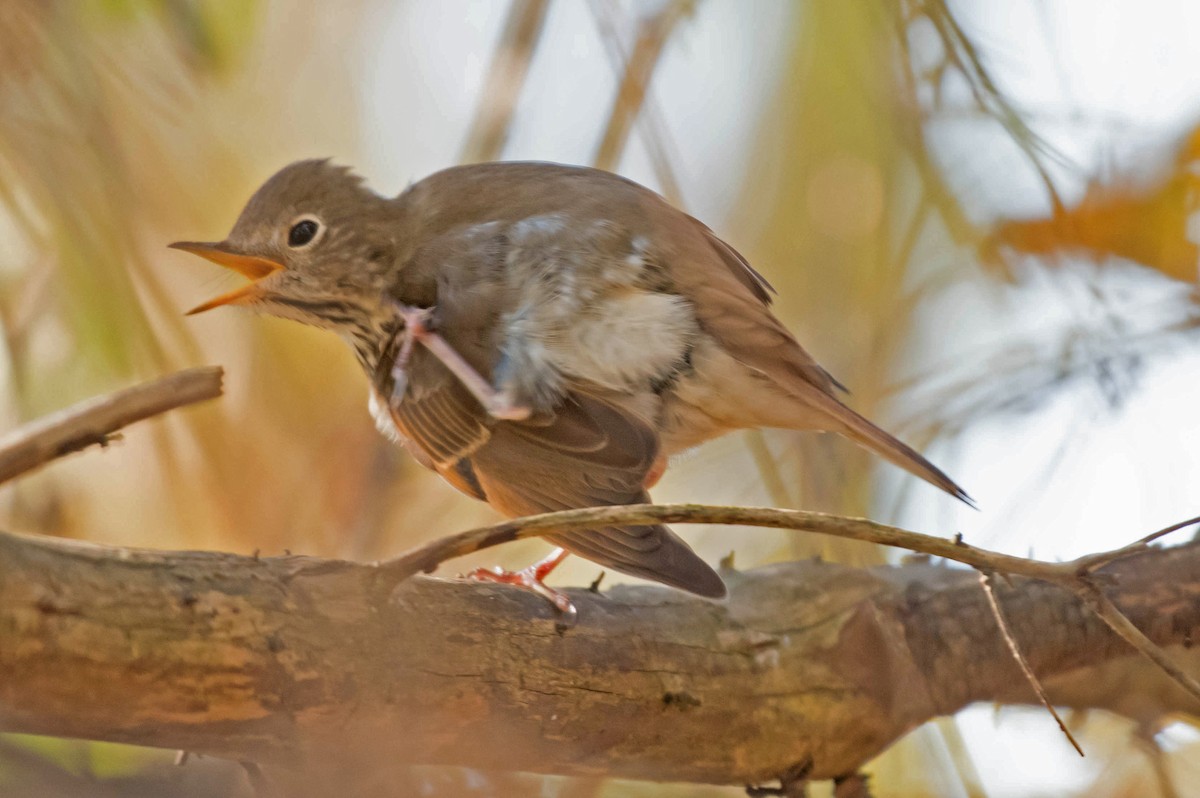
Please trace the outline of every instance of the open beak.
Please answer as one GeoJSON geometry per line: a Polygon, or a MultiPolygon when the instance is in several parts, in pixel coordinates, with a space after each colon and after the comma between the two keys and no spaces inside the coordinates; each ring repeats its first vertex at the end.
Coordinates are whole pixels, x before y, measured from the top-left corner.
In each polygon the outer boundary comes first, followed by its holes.
{"type": "Polygon", "coordinates": [[[188,311],[186,315],[194,315],[222,305],[239,304],[261,296],[260,281],[269,275],[284,268],[282,264],[266,258],[239,253],[223,242],[214,243],[194,242],[176,242],[168,246],[195,254],[219,265],[233,270],[252,280],[249,284],[214,298],[188,311]]]}

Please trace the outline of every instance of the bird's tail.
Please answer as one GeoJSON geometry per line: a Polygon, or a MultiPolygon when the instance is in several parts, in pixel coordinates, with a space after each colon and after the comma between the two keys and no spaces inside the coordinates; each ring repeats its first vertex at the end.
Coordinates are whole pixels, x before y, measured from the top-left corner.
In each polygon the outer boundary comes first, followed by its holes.
{"type": "Polygon", "coordinates": [[[658,582],[708,598],[722,598],[726,596],[726,587],[720,576],[681,539],[665,526],[655,525],[564,532],[546,535],[547,540],[587,559],[623,573],[658,582]]]}
{"type": "Polygon", "coordinates": [[[870,421],[826,394],[829,405],[823,408],[836,423],[827,428],[839,433],[901,468],[950,494],[972,507],[976,506],[970,496],[947,475],[914,449],[870,421]]]}

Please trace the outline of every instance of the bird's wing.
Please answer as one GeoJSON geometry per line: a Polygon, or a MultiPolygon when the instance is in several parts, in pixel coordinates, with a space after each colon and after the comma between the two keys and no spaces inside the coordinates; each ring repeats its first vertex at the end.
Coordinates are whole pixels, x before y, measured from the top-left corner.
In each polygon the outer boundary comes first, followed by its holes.
{"type": "Polygon", "coordinates": [[[718,337],[728,352],[739,360],[782,381],[794,391],[815,389],[830,395],[845,388],[822,367],[799,344],[794,337],[769,310],[773,288],[738,252],[702,223],[690,217],[684,217],[693,227],[688,236],[698,260],[688,263],[671,263],[671,273],[680,289],[692,301],[698,316],[707,329],[718,337]]]}
{"type": "MultiPolygon", "coordinates": [[[[631,504],[650,501],[643,485],[658,456],[658,441],[655,432],[634,416],[601,399],[582,392],[571,392],[555,410],[522,422],[494,421],[470,393],[440,366],[415,355],[410,364],[409,390],[387,406],[394,424],[413,455],[463,492],[486,502],[510,517],[583,507],[631,504]]],[[[664,525],[646,525],[565,532],[545,537],[552,542],[593,561],[625,573],[655,580],[706,596],[719,597],[726,593],[720,577],[664,525]]]]}
{"type": "Polygon", "coordinates": [[[486,498],[470,470],[467,458],[490,439],[494,422],[465,387],[428,352],[419,348],[413,352],[407,370],[407,389],[402,396],[384,396],[380,391],[376,393],[376,405],[382,405],[401,442],[421,464],[438,472],[459,490],[481,500],[486,498]]]}
{"type": "MultiPolygon", "coordinates": [[[[649,502],[643,483],[658,454],[657,436],[647,425],[603,400],[577,391],[569,395],[552,418],[537,422],[504,422],[496,425],[489,440],[469,457],[472,470],[489,503],[511,516],[575,508],[649,502]]],[[[546,535],[547,539],[590,560],[622,572],[658,581],[706,596],[719,597],[726,593],[721,578],[679,538],[662,525],[603,528],[546,535]]]]}
{"type": "Polygon", "coordinates": [[[970,505],[970,498],[953,480],[916,451],[839,401],[835,389],[845,389],[802,348],[769,310],[768,285],[736,251],[698,221],[685,216],[692,230],[681,230],[679,254],[684,256],[668,265],[679,289],[689,298],[702,325],[733,358],[766,376],[803,405],[807,412],[819,413],[827,430],[836,431],[970,505]]]}

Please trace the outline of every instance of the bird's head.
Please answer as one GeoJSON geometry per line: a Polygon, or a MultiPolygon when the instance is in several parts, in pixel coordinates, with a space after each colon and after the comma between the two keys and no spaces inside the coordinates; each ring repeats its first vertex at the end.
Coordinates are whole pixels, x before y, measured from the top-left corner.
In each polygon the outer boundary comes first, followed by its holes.
{"type": "Polygon", "coordinates": [[[390,202],[364,186],[361,179],[346,168],[331,164],[327,159],[295,162],[275,174],[252,196],[226,240],[218,242],[177,242],[169,246],[190,252],[242,274],[252,282],[191,309],[189,315],[224,305],[241,305],[355,337],[372,335],[387,310],[382,299],[387,276],[395,261],[395,226],[390,202]]]}

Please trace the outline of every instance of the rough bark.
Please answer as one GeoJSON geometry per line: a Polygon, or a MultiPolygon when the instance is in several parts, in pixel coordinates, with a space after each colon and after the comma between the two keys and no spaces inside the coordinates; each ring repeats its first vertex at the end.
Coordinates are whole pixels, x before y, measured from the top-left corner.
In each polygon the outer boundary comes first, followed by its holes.
{"type": "MultiPolygon", "coordinates": [[[[579,626],[560,635],[543,600],[508,587],[417,577],[394,589],[372,566],[297,557],[260,559],[221,553],[131,551],[0,533],[0,727],[9,730],[129,742],[262,762],[283,778],[299,773],[316,794],[369,772],[375,779],[413,763],[691,782],[762,783],[803,764],[815,779],[850,773],[914,726],[982,699],[1025,703],[1032,696],[1004,647],[974,572],[922,565],[862,570],[810,561],[727,574],[731,599],[717,604],[654,586],[571,592],[579,610],[579,626]]],[[[1097,695],[1093,668],[1127,656],[1130,650],[1063,588],[1022,578],[998,592],[1005,613],[1034,670],[1061,696],[1086,696],[1087,705],[1124,707],[1134,698],[1146,719],[1171,710],[1200,711],[1182,691],[1152,678],[1097,695]]],[[[1160,645],[1189,645],[1200,633],[1200,543],[1130,557],[1105,569],[1107,592],[1141,629],[1160,645]]]]}

